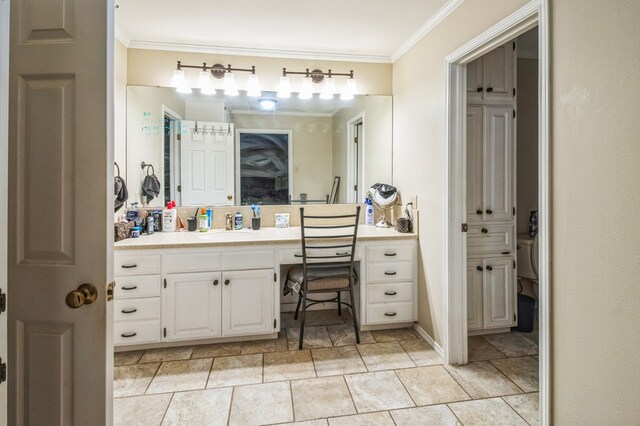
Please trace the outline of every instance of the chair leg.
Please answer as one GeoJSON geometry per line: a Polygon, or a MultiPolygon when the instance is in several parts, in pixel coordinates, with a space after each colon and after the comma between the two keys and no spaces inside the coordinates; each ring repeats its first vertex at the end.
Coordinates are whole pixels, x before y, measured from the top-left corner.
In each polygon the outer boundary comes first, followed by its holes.
{"type": "Polygon", "coordinates": [[[294,317],[295,321],[296,319],[297,321],[302,299],[302,293],[299,293],[299,296],[295,312],[294,317]]]}
{"type": "Polygon", "coordinates": [[[302,309],[301,320],[299,338],[299,350],[302,350],[303,346],[304,328],[305,324],[306,310],[306,294],[302,296],[302,309]]]}
{"type": "Polygon", "coordinates": [[[342,315],[341,306],[342,306],[341,299],[341,291],[337,292],[338,311],[338,313],[339,317],[340,316],[342,315]]]}
{"type": "Polygon", "coordinates": [[[356,341],[359,345],[360,341],[359,329],[358,325],[356,311],[356,304],[354,296],[353,287],[350,287],[349,290],[350,294],[351,308],[351,312],[353,317],[354,329],[356,337],[356,341]]]}

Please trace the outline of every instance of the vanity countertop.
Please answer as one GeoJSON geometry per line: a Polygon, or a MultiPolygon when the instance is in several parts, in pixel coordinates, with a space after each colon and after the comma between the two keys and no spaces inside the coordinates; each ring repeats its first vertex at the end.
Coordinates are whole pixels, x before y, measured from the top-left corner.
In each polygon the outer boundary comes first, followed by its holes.
{"type": "MultiPolygon", "coordinates": [[[[301,227],[277,228],[267,228],[254,231],[250,229],[227,231],[218,229],[203,233],[197,231],[191,232],[158,232],[150,236],[144,234],[137,238],[130,238],[114,243],[114,250],[151,249],[184,248],[251,245],[258,244],[287,244],[300,243],[301,237],[301,227]]],[[[413,233],[399,233],[393,228],[378,228],[374,226],[359,225],[358,230],[358,241],[393,240],[406,240],[417,239],[417,235],[413,233]]]]}

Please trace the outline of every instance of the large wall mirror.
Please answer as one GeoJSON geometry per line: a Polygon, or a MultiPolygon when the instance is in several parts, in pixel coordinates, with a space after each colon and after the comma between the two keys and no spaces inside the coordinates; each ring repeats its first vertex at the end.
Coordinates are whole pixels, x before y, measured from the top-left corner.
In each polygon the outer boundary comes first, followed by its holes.
{"type": "Polygon", "coordinates": [[[370,186],[377,182],[391,183],[392,174],[392,96],[357,96],[351,101],[313,99],[301,100],[294,96],[287,99],[277,99],[275,92],[264,92],[260,98],[251,98],[242,93],[234,98],[220,95],[180,94],[173,88],[138,86],[128,86],[127,91],[127,177],[131,201],[154,207],[164,205],[167,200],[175,200],[181,206],[213,205],[313,203],[354,203],[363,201],[370,186]],[[158,177],[160,189],[158,196],[151,199],[144,195],[142,187],[146,174],[158,177]]]}

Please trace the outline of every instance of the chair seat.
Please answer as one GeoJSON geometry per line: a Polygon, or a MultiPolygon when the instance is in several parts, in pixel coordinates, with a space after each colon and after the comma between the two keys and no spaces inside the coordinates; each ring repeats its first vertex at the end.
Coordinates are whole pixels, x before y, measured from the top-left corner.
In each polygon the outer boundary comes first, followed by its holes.
{"type": "MultiPolygon", "coordinates": [[[[309,281],[306,288],[310,291],[330,291],[348,288],[350,283],[349,280],[350,275],[349,270],[349,266],[340,266],[316,269],[308,265],[308,275],[309,281]]],[[[295,265],[290,269],[287,277],[287,281],[291,281],[299,285],[295,286],[301,289],[304,279],[303,265],[295,265]]]]}

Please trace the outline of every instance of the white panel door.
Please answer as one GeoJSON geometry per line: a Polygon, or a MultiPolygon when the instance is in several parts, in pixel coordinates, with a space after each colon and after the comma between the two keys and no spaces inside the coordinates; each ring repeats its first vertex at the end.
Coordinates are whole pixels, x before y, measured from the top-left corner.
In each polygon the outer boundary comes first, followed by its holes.
{"type": "Polygon", "coordinates": [[[467,65],[467,104],[474,104],[481,103],[483,98],[483,68],[482,63],[483,59],[480,58],[468,64],[467,65]]]}
{"type": "Polygon", "coordinates": [[[274,296],[275,286],[273,269],[260,270],[232,271],[223,273],[223,287],[222,304],[223,308],[222,329],[222,336],[230,336],[269,333],[274,332],[274,296]]]}
{"type": "Polygon", "coordinates": [[[482,129],[483,123],[481,106],[467,106],[467,121],[466,132],[467,136],[466,151],[467,166],[466,171],[466,189],[467,223],[477,223],[482,221],[484,215],[483,202],[483,134],[482,129]]]}
{"type": "Polygon", "coordinates": [[[508,102],[512,102],[514,98],[513,90],[515,77],[514,42],[509,42],[491,51],[482,57],[482,62],[483,68],[482,77],[483,81],[482,85],[484,90],[483,97],[483,101],[494,103],[499,102],[503,103],[508,102]]]}
{"type": "Polygon", "coordinates": [[[106,286],[113,276],[113,94],[114,2],[110,0],[11,1],[10,39],[9,180],[8,274],[10,286],[9,333],[10,360],[9,425],[102,425],[112,423],[112,385],[113,363],[112,338],[113,304],[106,304],[106,286]],[[84,283],[92,283],[98,291],[96,301],[73,310],[66,305],[65,297],[84,283]]]}
{"type": "Polygon", "coordinates": [[[166,331],[165,341],[188,340],[202,338],[213,338],[221,336],[221,272],[216,272],[202,273],[167,274],[165,280],[166,286],[163,290],[163,326],[166,331]]]}
{"type": "Polygon", "coordinates": [[[513,119],[513,107],[483,106],[484,134],[484,170],[483,175],[484,221],[513,221],[513,200],[514,174],[513,119]]]}
{"type": "Polygon", "coordinates": [[[483,268],[482,259],[469,259],[467,263],[467,325],[469,331],[483,329],[483,268]]]}
{"type": "Polygon", "coordinates": [[[484,329],[510,327],[515,324],[515,311],[516,295],[515,286],[516,282],[515,269],[513,265],[513,258],[509,257],[483,258],[483,268],[484,294],[483,298],[484,312],[484,329]]]}
{"type": "MultiPolygon", "coordinates": [[[[8,133],[8,108],[9,54],[9,14],[10,4],[7,0],[0,3],[0,205],[7,205],[8,178],[7,173],[8,133]]],[[[0,232],[0,291],[6,296],[8,291],[7,286],[7,232],[0,232]]],[[[7,339],[7,313],[0,312],[0,364],[6,363],[8,354],[7,339]]],[[[5,380],[0,386],[0,426],[7,426],[7,389],[8,385],[5,380]]],[[[7,209],[3,207],[0,211],[0,229],[7,230],[7,209]]]]}
{"type": "Polygon", "coordinates": [[[197,133],[195,121],[181,121],[181,197],[183,205],[233,205],[234,177],[234,148],[233,125],[225,123],[197,122],[197,133]],[[215,133],[210,132],[215,129],[215,133]]]}

